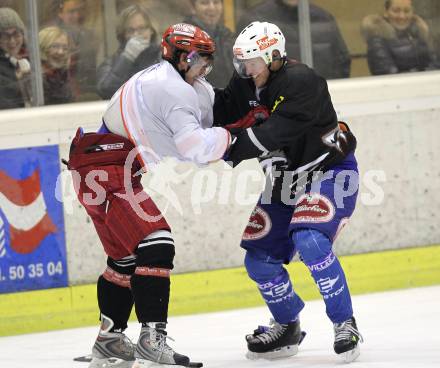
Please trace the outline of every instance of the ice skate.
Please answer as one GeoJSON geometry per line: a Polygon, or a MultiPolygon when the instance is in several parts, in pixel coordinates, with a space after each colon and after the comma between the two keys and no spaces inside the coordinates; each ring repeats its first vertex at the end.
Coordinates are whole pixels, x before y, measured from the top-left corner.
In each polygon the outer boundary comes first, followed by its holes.
{"type": "Polygon", "coordinates": [[[102,318],[101,328],[92,350],[92,359],[89,365],[89,368],[131,368],[134,361],[135,360],[134,355],[135,348],[130,339],[121,332],[110,332],[113,326],[113,321],[109,318],[103,315],[102,318]]]}
{"type": "Polygon", "coordinates": [[[363,343],[363,339],[357,328],[355,318],[351,317],[350,319],[344,322],[340,323],[334,323],[334,332],[335,336],[334,349],[337,354],[342,358],[344,362],[349,363],[353,361],[360,355],[360,351],[359,342],[363,343]]]}
{"type": "Polygon", "coordinates": [[[166,340],[168,339],[172,340],[165,331],[166,323],[147,323],[141,330],[135,353],[136,360],[132,368],[163,367],[171,366],[174,368],[181,366],[182,367],[202,367],[202,363],[194,363],[186,356],[177,353],[168,345],[166,340]]]}
{"type": "Polygon", "coordinates": [[[305,332],[301,332],[299,320],[285,324],[280,324],[272,319],[270,323],[270,327],[260,326],[256,329],[252,335],[247,335],[246,339],[248,346],[247,358],[252,360],[259,359],[269,359],[269,360],[289,357],[297,354],[298,350],[298,346],[302,341],[305,335],[305,332]]]}

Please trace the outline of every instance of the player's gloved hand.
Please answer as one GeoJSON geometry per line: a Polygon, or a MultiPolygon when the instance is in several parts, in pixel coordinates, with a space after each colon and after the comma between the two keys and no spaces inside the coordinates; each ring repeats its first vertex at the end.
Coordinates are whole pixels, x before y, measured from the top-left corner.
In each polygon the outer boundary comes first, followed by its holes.
{"type": "Polygon", "coordinates": [[[280,150],[273,151],[258,157],[258,160],[264,172],[268,169],[272,169],[275,165],[278,170],[284,170],[287,168],[288,162],[286,155],[284,151],[280,149],[280,150]]]}
{"type": "Polygon", "coordinates": [[[249,127],[263,123],[269,116],[269,109],[265,106],[261,105],[254,108],[250,111],[241,119],[233,123],[226,125],[224,128],[229,130],[232,133],[237,132],[237,130],[249,128],[249,127]]]}
{"type": "Polygon", "coordinates": [[[288,161],[285,154],[283,150],[279,150],[268,153],[267,155],[261,156],[258,159],[265,175],[266,179],[265,185],[262,196],[265,200],[281,202],[283,198],[283,183],[285,179],[289,174],[285,175],[288,169],[288,161]]]}
{"type": "Polygon", "coordinates": [[[327,168],[342,161],[350,152],[354,152],[356,148],[357,144],[356,138],[350,130],[347,124],[343,122],[339,122],[339,129],[334,132],[330,140],[326,139],[331,148],[327,157],[322,164],[323,166],[327,168]]]}
{"type": "Polygon", "coordinates": [[[127,42],[123,52],[122,53],[125,57],[134,62],[136,59],[141,53],[143,51],[150,45],[150,40],[142,37],[132,37],[127,42]]]}

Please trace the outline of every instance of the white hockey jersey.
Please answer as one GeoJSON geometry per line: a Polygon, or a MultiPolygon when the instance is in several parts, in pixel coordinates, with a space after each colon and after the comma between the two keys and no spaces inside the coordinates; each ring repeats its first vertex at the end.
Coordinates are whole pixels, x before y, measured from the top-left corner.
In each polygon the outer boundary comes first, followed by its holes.
{"type": "Polygon", "coordinates": [[[111,132],[125,137],[131,140],[136,146],[144,165],[156,164],[165,157],[174,157],[183,161],[191,161],[202,164],[221,159],[229,145],[231,137],[228,131],[219,127],[203,129],[201,119],[201,112],[197,93],[191,85],[185,82],[179,74],[168,61],[164,60],[132,76],[113,96],[103,118],[107,127],[111,132]]]}

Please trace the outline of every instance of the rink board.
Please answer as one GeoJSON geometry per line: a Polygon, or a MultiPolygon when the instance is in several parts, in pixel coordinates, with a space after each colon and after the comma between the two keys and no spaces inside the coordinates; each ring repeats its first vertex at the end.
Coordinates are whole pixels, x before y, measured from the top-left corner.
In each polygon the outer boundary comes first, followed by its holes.
{"type": "MultiPolygon", "coordinates": [[[[82,285],[65,288],[0,295],[0,336],[93,325],[97,323],[98,314],[95,285],[82,285]]],[[[352,293],[357,294],[440,284],[440,245],[427,247],[345,256],[340,258],[346,273],[352,293]]],[[[261,299],[254,284],[248,278],[243,267],[229,269],[172,275],[172,293],[170,307],[170,315],[177,315],[217,311],[262,305],[261,299]]],[[[288,266],[296,291],[305,300],[319,299],[320,297],[306,267],[301,262],[294,262],[288,266]]]]}
{"type": "MultiPolygon", "coordinates": [[[[360,171],[360,187],[356,210],[350,220],[350,226],[339,235],[335,249],[339,255],[357,254],[440,244],[439,219],[440,198],[437,194],[440,183],[438,124],[440,120],[440,72],[429,72],[334,80],[329,81],[329,89],[339,119],[347,121],[359,142],[356,153],[360,171]]],[[[239,247],[241,236],[256,202],[263,182],[256,179],[255,175],[262,172],[256,160],[246,160],[233,170],[221,162],[201,168],[187,163],[161,162],[159,174],[147,173],[142,181],[171,226],[176,247],[175,274],[243,266],[243,250],[239,247]]],[[[0,111],[0,150],[59,145],[59,158],[67,158],[71,141],[79,124],[87,131],[93,131],[99,127],[107,101],[98,101],[24,109],[0,111]]],[[[61,164],[61,184],[64,213],[67,268],[62,267],[63,273],[68,272],[68,286],[93,284],[105,267],[106,258],[89,217],[77,200],[70,174],[61,164]]],[[[7,275],[14,279],[17,267],[22,265],[20,257],[9,251],[14,258],[2,273],[0,280],[7,275]]],[[[40,266],[39,262],[30,262],[30,274],[40,266]]],[[[43,262],[44,275],[53,260],[43,262]]],[[[0,257],[4,252],[2,248],[2,231],[0,228],[0,257]]]]}

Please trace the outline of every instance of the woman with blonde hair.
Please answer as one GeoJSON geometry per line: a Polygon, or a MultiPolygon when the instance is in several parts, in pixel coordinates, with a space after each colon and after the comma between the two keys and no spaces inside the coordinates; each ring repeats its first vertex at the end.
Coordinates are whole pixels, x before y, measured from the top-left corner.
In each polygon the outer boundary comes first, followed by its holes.
{"type": "Polygon", "coordinates": [[[152,25],[146,8],[140,5],[136,4],[124,9],[121,13],[118,20],[116,28],[116,35],[119,42],[119,47],[115,54],[110,57],[101,64],[98,69],[97,76],[98,81],[97,86],[98,94],[104,99],[109,99],[126,80],[139,71],[159,61],[160,55],[160,48],[158,44],[156,32],[152,25]]]}
{"type": "Polygon", "coordinates": [[[96,63],[99,44],[97,33],[99,27],[100,17],[94,10],[98,2],[86,0],[51,0],[49,3],[51,10],[47,11],[55,17],[45,26],[56,26],[67,32],[71,43],[71,73],[77,82],[74,91],[74,95],[77,99],[84,100],[96,99],[95,93],[96,77],[96,63]]]}
{"type": "Polygon", "coordinates": [[[373,75],[392,74],[406,72],[421,71],[433,69],[437,67],[436,57],[433,51],[430,32],[427,24],[422,18],[414,13],[412,2],[411,0],[386,0],[384,4],[385,10],[384,15],[369,15],[364,18],[362,22],[361,29],[363,35],[367,43],[367,55],[370,71],[373,75]]]}
{"type": "Polygon", "coordinates": [[[45,104],[58,104],[72,102],[73,98],[72,87],[72,83],[69,70],[71,61],[70,42],[67,32],[56,26],[53,26],[42,29],[39,33],[39,42],[43,72],[43,81],[45,104]]]}

